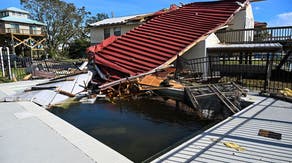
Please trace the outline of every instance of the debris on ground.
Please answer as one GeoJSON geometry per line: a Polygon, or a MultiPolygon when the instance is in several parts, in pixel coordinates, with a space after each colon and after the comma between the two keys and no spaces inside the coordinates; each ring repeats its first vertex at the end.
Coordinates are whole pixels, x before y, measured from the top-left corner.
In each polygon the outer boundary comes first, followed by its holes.
{"type": "Polygon", "coordinates": [[[281,94],[288,97],[292,97],[292,90],[288,88],[284,88],[284,89],[280,91],[281,94]]]}
{"type": "Polygon", "coordinates": [[[98,100],[105,99],[110,102],[115,103],[120,100],[124,99],[150,98],[154,98],[158,97],[173,104],[178,108],[182,107],[185,112],[199,112],[202,118],[212,119],[221,111],[224,118],[241,110],[240,103],[240,96],[246,96],[246,91],[235,83],[228,83],[206,84],[206,80],[199,80],[193,81],[189,80],[191,77],[189,73],[180,69],[180,76],[178,76],[177,68],[172,65],[157,68],[149,72],[115,80],[106,81],[115,77],[110,77],[105,71],[101,71],[98,66],[91,62],[85,62],[79,67],[64,69],[57,68],[49,70],[41,65],[32,66],[28,75],[24,77],[25,80],[43,78],[49,79],[44,82],[25,90],[22,94],[15,95],[14,97],[6,97],[1,101],[13,101],[28,100],[36,103],[46,108],[58,105],[62,106],[69,106],[70,103],[80,102],[85,103],[94,103],[98,100]],[[190,76],[186,78],[182,77],[183,72],[190,76]],[[186,82],[193,83],[190,85],[186,82]],[[65,105],[59,105],[63,103],[65,105]]]}
{"type": "Polygon", "coordinates": [[[246,150],[244,149],[246,148],[242,147],[236,143],[232,142],[225,142],[223,143],[226,147],[234,149],[240,152],[242,152],[246,150]]]}
{"type": "Polygon", "coordinates": [[[63,76],[56,78],[50,79],[42,83],[37,84],[37,85],[27,89],[20,93],[11,96],[5,97],[1,99],[2,102],[25,101],[30,101],[35,103],[43,107],[48,109],[53,106],[61,104],[68,104],[77,101],[76,97],[80,97],[80,94],[84,94],[83,92],[87,92],[87,87],[92,77],[92,73],[90,71],[86,72],[79,71],[74,74],[63,76]]]}

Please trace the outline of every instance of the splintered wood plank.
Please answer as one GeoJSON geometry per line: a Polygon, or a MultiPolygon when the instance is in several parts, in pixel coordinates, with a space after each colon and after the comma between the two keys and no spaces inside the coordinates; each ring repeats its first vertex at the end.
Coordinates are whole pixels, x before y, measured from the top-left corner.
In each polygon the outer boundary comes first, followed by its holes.
{"type": "Polygon", "coordinates": [[[164,80],[156,76],[152,75],[148,75],[146,76],[140,81],[138,83],[143,85],[154,86],[159,87],[161,82],[164,80]]]}

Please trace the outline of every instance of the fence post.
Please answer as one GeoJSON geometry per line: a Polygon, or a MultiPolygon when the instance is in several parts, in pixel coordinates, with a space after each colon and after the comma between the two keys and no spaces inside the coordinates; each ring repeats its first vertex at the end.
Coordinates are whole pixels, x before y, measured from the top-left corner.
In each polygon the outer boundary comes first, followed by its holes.
{"type": "Polygon", "coordinates": [[[212,60],[211,56],[208,56],[209,62],[209,73],[211,77],[212,80],[213,77],[213,73],[212,64],[212,60]]]}
{"type": "Polygon", "coordinates": [[[0,48],[0,55],[1,63],[2,73],[2,77],[5,77],[4,62],[3,60],[2,47],[0,47],[0,48]]]}
{"type": "Polygon", "coordinates": [[[14,71],[12,76],[14,81],[17,81],[17,77],[19,76],[19,72],[17,68],[17,62],[15,59],[14,64],[14,71]]]}
{"type": "Polygon", "coordinates": [[[10,59],[10,54],[9,49],[10,48],[6,47],[7,53],[8,63],[8,67],[9,79],[12,80],[11,68],[10,59]]]}
{"type": "Polygon", "coordinates": [[[266,93],[268,88],[269,89],[270,80],[271,76],[272,66],[274,57],[274,53],[273,52],[271,57],[270,59],[270,55],[268,52],[267,56],[266,67],[266,76],[264,84],[264,90],[266,93]]]}
{"type": "Polygon", "coordinates": [[[44,60],[45,65],[48,72],[50,71],[48,66],[46,60],[44,60]]]}

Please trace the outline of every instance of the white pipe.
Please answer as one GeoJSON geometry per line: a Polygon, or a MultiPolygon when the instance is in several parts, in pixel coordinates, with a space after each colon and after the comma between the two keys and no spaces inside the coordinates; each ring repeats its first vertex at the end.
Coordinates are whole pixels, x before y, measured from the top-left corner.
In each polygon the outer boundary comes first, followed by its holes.
{"type": "Polygon", "coordinates": [[[0,48],[0,57],[1,63],[2,73],[2,77],[5,77],[4,62],[3,60],[2,47],[0,47],[0,48]]]}
{"type": "Polygon", "coordinates": [[[9,49],[10,48],[6,47],[8,60],[8,69],[9,75],[9,79],[12,80],[11,67],[10,60],[10,56],[9,49]]]}

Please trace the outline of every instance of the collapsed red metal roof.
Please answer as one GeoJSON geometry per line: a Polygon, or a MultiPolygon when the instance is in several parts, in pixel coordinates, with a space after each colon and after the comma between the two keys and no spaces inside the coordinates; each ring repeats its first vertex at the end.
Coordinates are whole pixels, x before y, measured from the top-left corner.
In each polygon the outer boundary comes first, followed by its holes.
{"type": "Polygon", "coordinates": [[[137,27],[106,45],[97,51],[89,50],[89,54],[92,54],[96,63],[104,74],[108,77],[108,81],[111,81],[147,72],[160,66],[179,55],[189,47],[195,45],[195,43],[203,37],[215,31],[228,23],[235,13],[241,9],[242,4],[247,3],[246,0],[221,0],[223,1],[205,2],[199,2],[187,4],[177,9],[173,9],[169,12],[165,12],[153,18],[147,22],[137,27]]]}

